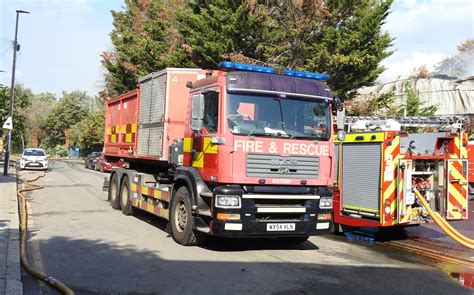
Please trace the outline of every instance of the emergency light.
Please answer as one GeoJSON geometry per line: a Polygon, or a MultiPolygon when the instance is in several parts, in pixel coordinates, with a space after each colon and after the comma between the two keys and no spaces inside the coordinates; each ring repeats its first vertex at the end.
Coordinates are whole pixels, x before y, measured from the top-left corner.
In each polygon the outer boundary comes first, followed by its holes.
{"type": "Polygon", "coordinates": [[[260,66],[245,64],[224,61],[218,64],[218,68],[224,70],[238,70],[245,71],[266,73],[273,74],[282,74],[286,76],[290,76],[297,77],[313,79],[318,80],[328,80],[330,75],[325,74],[309,72],[291,70],[287,69],[281,71],[271,67],[260,66]]]}

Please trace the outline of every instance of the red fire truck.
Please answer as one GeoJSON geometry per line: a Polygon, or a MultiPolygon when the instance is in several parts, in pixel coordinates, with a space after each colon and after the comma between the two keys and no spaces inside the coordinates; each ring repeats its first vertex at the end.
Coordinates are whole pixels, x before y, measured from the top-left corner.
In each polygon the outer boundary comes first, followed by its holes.
{"type": "Polygon", "coordinates": [[[469,141],[467,146],[468,156],[468,160],[469,164],[468,169],[469,191],[469,193],[471,196],[471,198],[474,197],[474,141],[469,141]]]}
{"type": "Polygon", "coordinates": [[[463,117],[406,117],[392,118],[370,117],[345,117],[348,126],[360,128],[354,132],[347,132],[345,140],[336,142],[337,172],[337,179],[334,191],[334,218],[335,230],[341,229],[340,225],[349,227],[385,227],[413,225],[431,221],[427,211],[415,195],[414,189],[417,189],[428,202],[431,209],[448,220],[463,220],[468,218],[467,149],[467,135],[461,130],[463,117]],[[409,127],[423,127],[436,128],[445,131],[418,133],[400,132],[400,126],[409,127]]]}
{"type": "Polygon", "coordinates": [[[331,123],[332,110],[343,105],[332,94],[325,82],[327,75],[226,62],[219,64],[220,70],[183,69],[169,68],[140,78],[137,89],[107,101],[104,153],[109,158],[124,158],[128,168],[114,168],[107,183],[109,199],[114,209],[121,209],[124,214],[132,214],[135,209],[144,210],[169,221],[173,240],[184,245],[196,245],[209,235],[227,237],[277,237],[293,243],[303,242],[311,235],[328,233],[332,216],[332,192],[328,188],[333,182],[333,162],[334,152],[331,123]]]}

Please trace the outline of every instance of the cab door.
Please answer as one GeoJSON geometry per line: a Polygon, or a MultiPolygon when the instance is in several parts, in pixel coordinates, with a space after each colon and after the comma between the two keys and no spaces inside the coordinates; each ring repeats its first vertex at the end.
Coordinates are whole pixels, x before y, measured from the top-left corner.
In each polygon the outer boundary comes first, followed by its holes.
{"type": "Polygon", "coordinates": [[[397,215],[399,224],[409,223],[411,221],[412,211],[412,206],[415,201],[415,195],[412,190],[412,181],[413,161],[410,159],[400,159],[398,167],[397,190],[397,215]]]}
{"type": "Polygon", "coordinates": [[[192,95],[193,100],[191,114],[195,108],[201,108],[203,113],[202,116],[202,127],[200,131],[195,131],[189,132],[189,136],[185,137],[183,146],[184,158],[184,165],[191,166],[197,169],[205,181],[214,181],[218,172],[218,144],[220,143],[215,141],[219,133],[219,100],[220,92],[217,87],[210,87],[192,95]]]}
{"type": "Polygon", "coordinates": [[[468,161],[465,159],[447,159],[445,163],[446,171],[446,209],[447,207],[446,215],[446,219],[451,220],[468,219],[468,187],[467,179],[468,161]]]}

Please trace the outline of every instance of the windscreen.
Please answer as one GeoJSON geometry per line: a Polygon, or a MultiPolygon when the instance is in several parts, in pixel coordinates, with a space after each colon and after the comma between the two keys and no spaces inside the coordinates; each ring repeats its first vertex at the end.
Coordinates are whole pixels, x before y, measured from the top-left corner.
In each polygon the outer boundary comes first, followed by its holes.
{"type": "Polygon", "coordinates": [[[25,156],[46,156],[44,152],[45,151],[39,150],[25,150],[23,154],[25,156]]]}
{"type": "Polygon", "coordinates": [[[231,133],[241,135],[247,135],[296,138],[316,140],[328,140],[330,135],[330,118],[329,105],[327,100],[311,99],[294,96],[278,96],[247,94],[241,94],[229,93],[227,101],[228,126],[231,133]]]}

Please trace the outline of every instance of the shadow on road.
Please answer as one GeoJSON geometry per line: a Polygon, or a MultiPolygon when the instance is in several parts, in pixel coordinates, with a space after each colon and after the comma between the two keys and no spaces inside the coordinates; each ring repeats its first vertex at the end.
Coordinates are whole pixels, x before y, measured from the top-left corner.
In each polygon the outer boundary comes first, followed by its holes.
{"type": "MultiPolygon", "coordinates": [[[[228,256],[220,257],[217,252],[214,259],[206,260],[196,256],[192,261],[184,259],[167,260],[162,258],[162,252],[169,250],[164,247],[158,251],[139,250],[127,245],[115,245],[98,240],[94,241],[85,239],[69,239],[62,237],[55,237],[48,240],[38,240],[39,246],[42,250],[42,264],[46,273],[63,281],[78,294],[251,294],[399,294],[472,294],[469,290],[455,283],[437,271],[414,268],[404,268],[351,265],[321,264],[316,261],[309,261],[305,263],[292,263],[287,261],[275,262],[246,262],[244,257],[228,256]]],[[[192,248],[176,245],[185,257],[192,248]]],[[[36,294],[31,282],[25,290],[25,294],[36,294]]]]}

